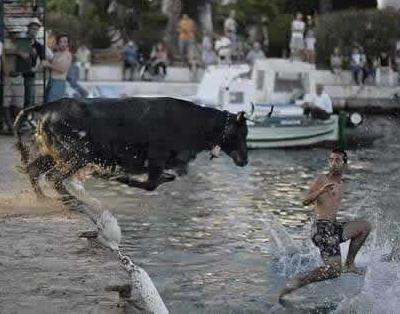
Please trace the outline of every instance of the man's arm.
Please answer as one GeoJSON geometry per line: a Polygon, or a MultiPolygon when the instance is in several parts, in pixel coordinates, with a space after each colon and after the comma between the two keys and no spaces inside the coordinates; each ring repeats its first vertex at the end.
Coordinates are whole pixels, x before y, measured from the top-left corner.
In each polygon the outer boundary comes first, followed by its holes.
{"type": "Polygon", "coordinates": [[[71,64],[72,58],[73,57],[69,54],[53,62],[43,61],[43,66],[48,68],[52,70],[61,74],[67,71],[71,64]]]}
{"type": "Polygon", "coordinates": [[[327,191],[332,187],[333,187],[334,183],[323,184],[324,182],[324,175],[321,175],[317,177],[317,178],[313,183],[310,188],[303,201],[303,206],[307,206],[316,201],[316,200],[319,196],[327,191]]]}

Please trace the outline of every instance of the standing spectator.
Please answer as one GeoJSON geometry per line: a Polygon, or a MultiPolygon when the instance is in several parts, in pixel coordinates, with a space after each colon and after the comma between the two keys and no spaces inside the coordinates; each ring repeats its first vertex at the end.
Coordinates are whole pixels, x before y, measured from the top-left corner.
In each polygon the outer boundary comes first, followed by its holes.
{"type": "Polygon", "coordinates": [[[126,79],[126,70],[129,69],[129,80],[133,82],[134,76],[134,71],[137,65],[138,61],[138,50],[137,46],[133,40],[129,40],[127,44],[123,50],[123,71],[122,75],[124,82],[126,79]]]}
{"type": "Polygon", "coordinates": [[[190,76],[191,81],[195,81],[194,82],[198,80],[198,69],[201,64],[200,60],[200,56],[199,51],[196,46],[197,45],[192,45],[191,48],[188,53],[188,62],[189,66],[190,76]]]}
{"type": "Polygon", "coordinates": [[[235,10],[231,10],[228,18],[225,20],[224,25],[224,30],[226,37],[230,38],[231,44],[231,52],[236,58],[237,38],[237,23],[235,19],[236,14],[235,10]]]}
{"type": "Polygon", "coordinates": [[[362,56],[358,48],[354,48],[351,55],[350,61],[350,65],[354,81],[358,86],[360,83],[360,74],[362,70],[362,56]]]}
{"type": "Polygon", "coordinates": [[[182,58],[186,61],[187,61],[188,54],[190,47],[194,44],[195,40],[195,34],[196,28],[195,23],[187,14],[183,14],[183,15],[178,25],[179,41],[179,51],[182,58]]]}
{"type": "Polygon", "coordinates": [[[253,47],[248,53],[246,57],[246,61],[252,66],[253,66],[256,60],[261,59],[265,59],[266,57],[262,49],[261,48],[261,44],[258,42],[254,42],[253,47]]]}
{"type": "Polygon", "coordinates": [[[389,56],[386,52],[382,51],[379,56],[378,58],[376,76],[376,81],[377,85],[386,85],[382,83],[383,79],[382,80],[383,76],[386,80],[386,84],[387,84],[391,86],[393,85],[393,74],[391,58],[389,56]]]}
{"type": "Polygon", "coordinates": [[[267,55],[269,51],[269,36],[268,29],[269,21],[268,17],[264,16],[261,19],[262,29],[263,39],[262,44],[263,50],[267,55]]]}
{"type": "Polygon", "coordinates": [[[78,63],[75,54],[72,58],[72,63],[70,67],[69,68],[66,79],[67,81],[74,90],[75,91],[75,95],[79,98],[84,98],[88,96],[88,94],[86,90],[78,83],[80,76],[80,68],[79,61],[78,63]]]}
{"type": "MultiPolygon", "coordinates": [[[[0,73],[1,74],[3,69],[3,38],[0,37],[0,73]]],[[[3,80],[1,79],[3,79],[1,75],[0,74],[0,81],[1,80],[3,80]]],[[[1,84],[3,84],[3,82],[1,81],[1,84]]]]}
{"type": "Polygon", "coordinates": [[[395,58],[394,62],[395,64],[395,68],[397,72],[397,76],[396,83],[399,84],[400,82],[400,41],[397,41],[396,43],[395,58]]]}
{"type": "Polygon", "coordinates": [[[76,57],[77,63],[80,69],[84,71],[84,80],[86,81],[88,80],[91,63],[91,51],[87,48],[85,44],[82,44],[78,49],[76,53],[76,57]]]}
{"type": "Polygon", "coordinates": [[[209,33],[206,33],[203,38],[202,43],[202,54],[201,58],[204,65],[206,67],[209,65],[217,63],[217,56],[213,49],[213,42],[211,37],[209,33]]]}
{"type": "Polygon", "coordinates": [[[69,50],[69,38],[67,34],[63,34],[58,36],[57,41],[57,51],[55,52],[53,60],[51,62],[47,61],[48,60],[43,61],[43,66],[50,70],[50,77],[46,87],[46,102],[50,102],[55,101],[65,96],[67,74],[72,62],[72,56],[69,50]]]}
{"type": "Polygon", "coordinates": [[[303,16],[301,13],[297,13],[295,20],[292,22],[291,31],[292,31],[291,36],[290,46],[291,52],[291,59],[294,60],[294,58],[299,58],[304,48],[304,36],[305,24],[303,21],[303,16]]]}
{"type": "Polygon", "coordinates": [[[4,43],[3,62],[3,66],[2,70],[3,72],[2,82],[4,85],[3,106],[2,110],[4,122],[0,131],[3,131],[7,134],[12,134],[13,127],[13,123],[18,113],[24,106],[24,93],[23,78],[20,72],[17,72],[16,65],[16,61],[19,56],[18,56],[16,40],[17,34],[8,30],[6,40],[4,43]]]}
{"type": "Polygon", "coordinates": [[[315,63],[315,48],[316,40],[315,33],[314,22],[311,16],[307,16],[307,26],[305,38],[304,44],[305,42],[305,61],[309,63],[315,63]]]}
{"type": "Polygon", "coordinates": [[[215,49],[217,53],[219,63],[224,64],[230,64],[231,62],[231,42],[229,38],[224,35],[220,35],[218,39],[215,43],[215,49]]]}
{"type": "Polygon", "coordinates": [[[160,69],[161,67],[163,70],[163,76],[165,77],[167,73],[168,53],[166,48],[164,44],[160,42],[154,47],[153,48],[150,57],[152,61],[152,66],[154,67],[156,76],[161,74],[160,69]]]}
{"type": "Polygon", "coordinates": [[[339,47],[335,47],[334,50],[333,54],[331,54],[330,59],[330,65],[332,73],[334,73],[336,76],[341,77],[343,64],[343,56],[341,55],[339,47]]]}
{"type": "Polygon", "coordinates": [[[27,37],[29,41],[28,46],[23,48],[21,46],[16,53],[22,62],[20,63],[23,68],[22,75],[24,79],[24,107],[29,107],[35,103],[35,83],[36,71],[38,63],[38,58],[43,61],[45,58],[45,49],[43,45],[36,40],[38,32],[42,25],[38,18],[33,18],[27,26],[28,28],[27,33],[27,37]]]}

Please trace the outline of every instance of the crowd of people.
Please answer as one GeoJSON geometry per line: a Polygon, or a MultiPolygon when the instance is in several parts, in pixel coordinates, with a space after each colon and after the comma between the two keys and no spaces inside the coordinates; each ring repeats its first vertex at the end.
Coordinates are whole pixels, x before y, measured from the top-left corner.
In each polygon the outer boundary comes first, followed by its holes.
{"type": "Polygon", "coordinates": [[[400,59],[400,43],[396,51],[396,56],[393,61],[387,51],[381,51],[377,56],[366,54],[365,50],[359,44],[355,44],[349,57],[343,56],[338,46],[335,48],[330,58],[331,71],[340,79],[342,78],[342,74],[347,64],[349,69],[351,70],[353,82],[358,85],[374,84],[379,85],[386,85],[391,86],[396,85],[399,81],[400,59]]]}
{"type": "Polygon", "coordinates": [[[291,34],[289,46],[290,48],[290,56],[292,60],[300,60],[305,61],[311,63],[315,63],[315,52],[316,44],[315,25],[313,17],[311,15],[307,15],[305,22],[302,14],[300,12],[296,14],[295,18],[292,22],[291,27],[291,34]]]}
{"type": "Polygon", "coordinates": [[[37,37],[42,24],[38,18],[32,18],[26,27],[26,33],[22,35],[20,29],[11,28],[6,30],[7,39],[2,46],[1,54],[3,69],[2,83],[4,87],[4,91],[2,111],[2,132],[11,133],[13,121],[20,110],[36,104],[36,94],[42,78],[46,80],[44,95],[45,101],[54,101],[65,96],[67,81],[80,97],[84,97],[88,94],[78,83],[80,72],[84,72],[84,79],[88,79],[90,67],[90,50],[84,45],[80,46],[75,53],[71,53],[70,40],[67,34],[54,35],[50,30],[46,39],[46,46],[37,37]]]}
{"type": "MultiPolygon", "coordinates": [[[[159,42],[155,45],[146,61],[140,48],[133,38],[127,41],[122,51],[123,59],[122,73],[123,80],[134,80],[136,74],[139,79],[143,79],[145,74],[158,76],[162,78],[166,75],[168,65],[172,59],[176,62],[188,66],[191,72],[194,74],[199,67],[205,67],[215,64],[230,64],[236,62],[247,62],[252,65],[257,59],[262,59],[266,58],[266,46],[268,41],[267,34],[265,34],[263,42],[252,40],[244,42],[238,38],[237,31],[238,24],[235,19],[236,12],[232,10],[224,22],[223,31],[214,33],[207,30],[200,32],[194,20],[186,14],[183,14],[178,24],[177,28],[178,52],[172,57],[163,42],[159,42]],[[196,40],[201,36],[201,40],[196,40]]],[[[265,33],[268,31],[264,29],[265,33]]]]}

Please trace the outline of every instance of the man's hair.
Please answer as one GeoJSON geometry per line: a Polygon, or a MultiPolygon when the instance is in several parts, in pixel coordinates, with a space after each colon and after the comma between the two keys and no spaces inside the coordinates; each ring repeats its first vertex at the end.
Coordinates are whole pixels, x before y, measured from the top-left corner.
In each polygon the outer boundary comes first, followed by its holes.
{"type": "Polygon", "coordinates": [[[343,160],[346,165],[348,161],[348,156],[345,150],[339,147],[334,147],[331,152],[331,153],[340,154],[342,155],[343,160]]]}
{"type": "Polygon", "coordinates": [[[60,39],[66,37],[68,41],[68,43],[70,43],[70,39],[68,34],[64,33],[60,33],[62,34],[58,34],[56,38],[56,43],[58,44],[60,39]]]}

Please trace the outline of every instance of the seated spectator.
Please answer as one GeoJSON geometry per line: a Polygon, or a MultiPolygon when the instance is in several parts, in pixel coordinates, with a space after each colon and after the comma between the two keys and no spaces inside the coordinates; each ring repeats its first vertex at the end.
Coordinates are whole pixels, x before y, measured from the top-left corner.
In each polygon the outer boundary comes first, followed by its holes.
{"type": "Polygon", "coordinates": [[[153,49],[150,56],[152,62],[152,66],[153,66],[155,70],[155,74],[157,75],[161,74],[160,72],[160,68],[164,69],[163,70],[163,76],[166,76],[167,72],[168,54],[167,50],[163,43],[159,42],[153,49]]]}
{"type": "Polygon", "coordinates": [[[325,93],[322,85],[318,84],[316,87],[316,94],[307,94],[304,98],[304,103],[301,105],[304,109],[304,113],[307,117],[311,114],[312,119],[326,120],[330,118],[330,116],[333,112],[333,107],[331,99],[329,95],[325,93]]]}
{"type": "Polygon", "coordinates": [[[330,65],[332,73],[336,74],[336,75],[340,76],[342,72],[343,62],[343,56],[341,55],[339,47],[335,47],[334,51],[330,58],[330,65]]]}
{"type": "Polygon", "coordinates": [[[358,86],[360,83],[360,74],[362,70],[362,56],[358,48],[354,48],[350,59],[350,65],[354,81],[358,86]]]}
{"type": "Polygon", "coordinates": [[[219,63],[224,64],[230,64],[231,62],[231,42],[229,38],[224,35],[220,35],[218,39],[215,43],[215,49],[217,53],[219,63]]]}
{"type": "Polygon", "coordinates": [[[390,56],[385,52],[381,52],[379,56],[377,61],[376,80],[376,84],[379,85],[387,85],[392,86],[393,84],[393,75],[392,64],[390,56]]]}
{"type": "Polygon", "coordinates": [[[134,41],[130,40],[127,44],[123,50],[123,80],[127,80],[125,75],[127,70],[129,69],[130,74],[128,79],[132,81],[134,77],[134,71],[138,63],[138,49],[134,41]]]}
{"type": "Polygon", "coordinates": [[[264,53],[261,48],[261,44],[258,42],[254,42],[253,44],[253,48],[249,51],[246,57],[246,61],[251,65],[253,66],[256,60],[261,59],[265,59],[266,57],[264,53]]]}
{"type": "Polygon", "coordinates": [[[365,58],[365,62],[362,71],[363,74],[362,79],[362,84],[366,84],[368,78],[372,78],[372,82],[375,82],[376,76],[376,70],[377,62],[375,57],[372,57],[368,56],[366,57],[365,58]]]}

